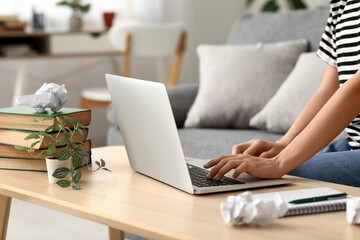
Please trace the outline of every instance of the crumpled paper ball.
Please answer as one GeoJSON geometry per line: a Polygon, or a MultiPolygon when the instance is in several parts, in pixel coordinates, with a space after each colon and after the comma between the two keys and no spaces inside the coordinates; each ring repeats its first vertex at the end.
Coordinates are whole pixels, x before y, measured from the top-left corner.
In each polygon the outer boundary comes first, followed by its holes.
{"type": "Polygon", "coordinates": [[[34,95],[29,95],[19,96],[17,100],[17,104],[35,108],[39,112],[44,113],[46,108],[50,108],[52,112],[57,112],[60,110],[67,100],[67,90],[65,89],[65,85],[60,85],[53,83],[44,83],[39,90],[36,91],[34,95]]]}
{"type": "Polygon", "coordinates": [[[230,223],[236,225],[240,225],[245,224],[255,226],[263,226],[271,222],[280,217],[284,216],[288,210],[287,204],[279,194],[275,195],[272,200],[266,202],[259,198],[253,199],[252,193],[248,191],[236,196],[229,196],[226,202],[221,204],[221,209],[222,215],[226,223],[230,223]]]}
{"type": "Polygon", "coordinates": [[[353,198],[349,198],[347,201],[346,208],[346,212],[347,222],[350,224],[360,224],[360,197],[355,198],[354,196],[353,198]]]}

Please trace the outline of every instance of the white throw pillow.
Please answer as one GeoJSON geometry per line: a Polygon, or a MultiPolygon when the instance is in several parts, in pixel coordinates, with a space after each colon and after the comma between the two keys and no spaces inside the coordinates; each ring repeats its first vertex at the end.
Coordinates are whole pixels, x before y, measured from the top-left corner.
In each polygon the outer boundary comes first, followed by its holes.
{"type": "Polygon", "coordinates": [[[254,116],[250,121],[250,126],[261,129],[265,129],[271,132],[284,133],[289,129],[301,112],[320,86],[327,64],[317,57],[315,53],[303,53],[299,58],[294,69],[276,93],[261,111],[254,116]]]}
{"type": "Polygon", "coordinates": [[[291,41],[266,44],[235,46],[227,45],[217,46],[205,45],[199,46],[197,51],[199,56],[200,64],[200,85],[198,94],[185,122],[185,127],[237,128],[249,128],[249,119],[262,109],[271,97],[272,97],[294,67],[299,55],[307,49],[307,40],[291,41]]]}

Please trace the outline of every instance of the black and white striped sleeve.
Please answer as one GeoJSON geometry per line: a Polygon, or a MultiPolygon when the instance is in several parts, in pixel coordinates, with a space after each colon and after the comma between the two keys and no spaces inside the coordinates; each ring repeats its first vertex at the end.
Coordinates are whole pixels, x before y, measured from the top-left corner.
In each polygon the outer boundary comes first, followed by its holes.
{"type": "Polygon", "coordinates": [[[327,23],[325,27],[325,30],[322,36],[317,53],[318,56],[327,63],[334,67],[337,67],[336,41],[335,28],[335,26],[333,20],[332,14],[330,11],[330,14],[328,18],[327,23]]]}

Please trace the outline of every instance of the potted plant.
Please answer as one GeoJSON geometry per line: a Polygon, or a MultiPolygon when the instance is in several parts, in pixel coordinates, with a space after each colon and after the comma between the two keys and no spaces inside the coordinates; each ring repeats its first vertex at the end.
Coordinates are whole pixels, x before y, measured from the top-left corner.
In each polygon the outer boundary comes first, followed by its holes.
{"type": "MultiPolygon", "coordinates": [[[[62,119],[58,117],[56,117],[58,123],[51,126],[45,130],[30,134],[24,140],[37,140],[29,146],[15,146],[16,149],[25,150],[35,158],[46,153],[46,163],[50,182],[54,182],[61,187],[65,188],[70,186],[76,190],[80,190],[79,182],[82,176],[81,167],[87,165],[89,171],[95,172],[99,170],[111,171],[105,167],[106,164],[104,160],[96,161],[97,169],[92,170],[84,158],[89,154],[82,146],[84,143],[74,138],[76,131],[81,137],[83,134],[84,125],[77,123],[71,118],[65,116],[64,118],[66,122],[71,124],[72,128],[68,127],[62,119]],[[40,143],[45,143],[45,149],[40,152],[37,156],[34,156],[35,146],[40,143]],[[66,145],[58,152],[56,146],[59,145],[66,145]],[[51,132],[56,132],[55,137],[49,133],[51,132]]],[[[41,120],[37,119],[31,120],[39,123],[39,128],[41,121],[47,120],[47,118],[41,120]]]]}
{"type": "Polygon", "coordinates": [[[71,8],[73,12],[72,17],[71,15],[69,23],[70,31],[80,31],[82,28],[83,22],[82,18],[82,14],[86,13],[90,10],[91,6],[91,4],[86,4],[82,3],[82,0],[64,0],[57,3],[58,6],[67,6],[71,8]]]}

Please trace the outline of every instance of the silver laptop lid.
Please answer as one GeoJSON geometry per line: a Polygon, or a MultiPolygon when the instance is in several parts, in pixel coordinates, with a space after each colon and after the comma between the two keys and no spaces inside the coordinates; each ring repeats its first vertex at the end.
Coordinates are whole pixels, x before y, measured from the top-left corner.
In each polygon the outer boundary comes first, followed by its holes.
{"type": "Polygon", "coordinates": [[[131,167],[136,171],[180,189],[193,194],[194,192],[181,145],[166,89],[163,84],[106,74],[106,80],[111,96],[118,122],[124,141],[131,167]]]}

